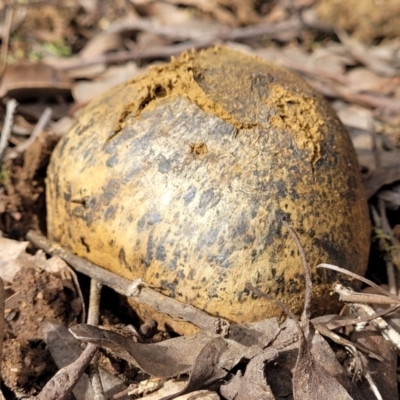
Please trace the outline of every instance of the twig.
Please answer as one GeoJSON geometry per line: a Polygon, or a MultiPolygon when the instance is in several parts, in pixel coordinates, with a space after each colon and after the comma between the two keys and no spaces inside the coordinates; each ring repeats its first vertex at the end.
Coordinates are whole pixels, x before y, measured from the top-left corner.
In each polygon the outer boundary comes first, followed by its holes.
{"type": "Polygon", "coordinates": [[[379,291],[387,296],[392,298],[396,301],[393,302],[398,302],[398,297],[387,291],[368,279],[361,276],[350,271],[331,264],[322,263],[317,266],[317,268],[324,268],[333,270],[344,274],[361,281],[372,287],[376,288],[379,291]]]}
{"type": "Polygon", "coordinates": [[[90,290],[88,317],[87,322],[88,324],[97,326],[99,324],[100,312],[100,302],[102,286],[101,283],[94,279],[91,279],[90,290]]]}
{"type": "Polygon", "coordinates": [[[379,75],[390,77],[396,76],[397,72],[395,67],[390,66],[377,57],[374,57],[366,46],[352,38],[342,29],[336,29],[336,34],[341,42],[344,48],[348,50],[351,55],[358,61],[365,65],[371,70],[379,75]]]}
{"type": "MultiPolygon", "coordinates": [[[[384,234],[388,236],[390,241],[394,246],[394,238],[393,233],[389,224],[386,213],[385,201],[379,197],[378,204],[380,216],[381,228],[384,234]]],[[[389,292],[395,295],[398,295],[398,292],[394,267],[393,263],[389,260],[385,260],[386,266],[387,276],[388,280],[389,292]]],[[[391,250],[392,255],[393,257],[393,253],[391,250]]]]}
{"type": "MultiPolygon", "coordinates": [[[[378,330],[382,333],[386,340],[390,341],[399,351],[400,349],[400,333],[393,328],[382,318],[378,317],[370,321],[370,324],[374,326],[378,330]]],[[[367,305],[363,304],[351,303],[353,304],[349,304],[350,308],[356,311],[359,315],[364,316],[371,316],[375,314],[373,308],[367,305]]]]}
{"type": "Polygon", "coordinates": [[[6,113],[0,139],[0,163],[2,162],[5,152],[8,146],[8,142],[11,132],[13,121],[14,114],[17,106],[18,106],[18,102],[14,99],[10,99],[7,103],[6,109],[6,113]]]}
{"type": "Polygon", "coordinates": [[[377,400],[383,400],[383,398],[378,389],[374,381],[373,380],[371,375],[367,367],[364,372],[364,375],[369,384],[371,389],[377,400]]]}
{"type": "Polygon", "coordinates": [[[2,78],[6,68],[7,64],[7,59],[9,40],[13,17],[13,11],[14,13],[13,7],[7,6],[6,8],[5,19],[2,36],[1,53],[0,79],[2,78]]]}
{"type": "Polygon", "coordinates": [[[46,126],[50,120],[52,113],[52,109],[47,107],[43,112],[40,117],[31,134],[29,138],[23,142],[19,144],[10,151],[5,158],[6,160],[15,158],[21,153],[27,150],[32,143],[34,142],[37,137],[43,130],[46,126]]]}
{"type": "MultiPolygon", "coordinates": [[[[380,317],[375,318],[370,320],[370,324],[374,326],[377,330],[381,332],[385,339],[389,341],[400,351],[400,334],[387,323],[384,319],[380,317]]],[[[353,303],[348,303],[349,307],[354,311],[358,313],[362,317],[371,316],[375,316],[376,314],[372,307],[365,304],[353,303]]],[[[343,289],[343,285],[335,285],[334,290],[341,296],[343,289]]]]}
{"type": "Polygon", "coordinates": [[[340,86],[336,82],[334,86],[311,79],[307,79],[307,82],[316,90],[327,97],[335,97],[340,98],[350,103],[354,103],[366,107],[384,109],[388,112],[394,113],[400,111],[400,100],[396,98],[390,98],[386,96],[374,95],[366,93],[353,93],[348,87],[340,86]]]}
{"type": "Polygon", "coordinates": [[[140,50],[123,51],[107,54],[88,60],[78,59],[76,63],[61,67],[62,70],[67,71],[75,69],[104,63],[108,64],[112,64],[125,61],[151,59],[156,58],[164,58],[177,55],[186,50],[203,48],[211,46],[221,41],[228,40],[235,40],[246,39],[259,36],[266,36],[273,37],[281,33],[290,30],[300,30],[303,25],[299,18],[277,23],[266,24],[266,23],[254,26],[244,27],[232,29],[228,32],[223,32],[214,37],[200,38],[190,40],[177,44],[166,46],[140,50]]]}
{"type": "Polygon", "coordinates": [[[3,349],[4,335],[4,326],[5,306],[5,296],[4,283],[2,278],[0,278],[0,388],[1,386],[2,379],[1,372],[1,366],[3,349]]]}
{"type": "Polygon", "coordinates": [[[296,326],[298,326],[300,331],[303,335],[304,337],[304,333],[300,325],[298,319],[288,306],[286,306],[283,302],[278,299],[274,298],[268,294],[255,287],[251,284],[250,283],[246,283],[245,287],[247,291],[252,292],[256,295],[267,299],[273,302],[280,308],[295,322],[296,326]]]}
{"type": "Polygon", "coordinates": [[[391,297],[380,295],[365,293],[359,293],[347,288],[340,284],[335,284],[335,291],[340,292],[340,300],[344,302],[365,303],[385,305],[391,305],[395,304],[398,307],[400,307],[400,298],[395,299],[391,297]]]}
{"type": "Polygon", "coordinates": [[[304,250],[300,242],[299,238],[297,234],[293,229],[287,222],[283,220],[282,223],[286,228],[289,232],[297,247],[299,251],[302,263],[304,269],[305,283],[305,293],[304,306],[303,310],[302,319],[310,319],[310,307],[312,295],[312,282],[311,278],[310,269],[305,255],[304,250]]]}
{"type": "Polygon", "coordinates": [[[324,316],[314,318],[310,321],[314,324],[322,324],[328,328],[328,329],[332,330],[351,325],[355,325],[365,323],[367,323],[373,319],[378,317],[382,317],[390,314],[398,310],[400,306],[400,304],[396,304],[388,308],[381,310],[377,312],[372,316],[364,317],[362,318],[358,316],[357,318],[344,318],[336,320],[326,321],[324,320],[324,316]]]}
{"type": "Polygon", "coordinates": [[[203,330],[224,336],[229,332],[229,324],[225,319],[211,317],[206,313],[190,305],[181,303],[150,288],[139,280],[133,281],[129,280],[102,268],[82,258],[77,256],[70,251],[63,248],[58,244],[49,240],[42,235],[34,231],[30,230],[26,236],[29,241],[37,247],[52,255],[57,255],[73,267],[78,271],[90,277],[95,279],[114,290],[118,293],[130,297],[134,297],[137,302],[151,306],[159,312],[165,314],[190,322],[203,330]]]}
{"type": "MultiPolygon", "coordinates": [[[[91,279],[90,291],[89,304],[88,315],[88,319],[87,323],[91,325],[98,326],[99,322],[100,314],[100,302],[102,285],[96,279],[91,279]]],[[[102,383],[100,377],[98,367],[98,354],[93,357],[93,358],[88,369],[88,374],[94,394],[94,400],[107,400],[102,383]]]]}
{"type": "Polygon", "coordinates": [[[45,385],[40,393],[36,396],[29,399],[30,400],[65,400],[74,388],[97,351],[97,346],[89,343],[76,361],[58,371],[49,382],[45,385]]]}
{"type": "Polygon", "coordinates": [[[359,358],[358,354],[357,349],[367,354],[371,358],[375,359],[382,362],[384,360],[381,356],[362,345],[357,343],[354,343],[342,337],[336,333],[332,331],[325,326],[320,324],[314,324],[315,329],[322,335],[330,339],[336,343],[346,348],[350,349],[351,352],[354,358],[359,358]]]}

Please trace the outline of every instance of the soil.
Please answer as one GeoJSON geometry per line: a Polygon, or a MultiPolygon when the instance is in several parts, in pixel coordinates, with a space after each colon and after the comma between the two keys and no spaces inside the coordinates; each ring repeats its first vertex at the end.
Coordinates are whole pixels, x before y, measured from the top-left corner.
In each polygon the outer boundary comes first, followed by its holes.
{"type": "Polygon", "coordinates": [[[76,312],[70,307],[74,302],[75,296],[69,285],[65,287],[66,281],[61,277],[33,266],[22,268],[16,275],[10,288],[14,294],[6,304],[6,338],[3,349],[2,372],[2,378],[6,386],[10,389],[17,392],[23,389],[24,393],[33,394],[58,370],[52,359],[46,346],[40,324],[45,321],[69,326],[76,323],[76,312]]]}

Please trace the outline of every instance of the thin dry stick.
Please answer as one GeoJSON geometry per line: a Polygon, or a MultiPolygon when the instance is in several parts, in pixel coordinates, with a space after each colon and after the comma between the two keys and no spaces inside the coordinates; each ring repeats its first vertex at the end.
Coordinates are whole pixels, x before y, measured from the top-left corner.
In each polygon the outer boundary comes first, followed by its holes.
{"type": "Polygon", "coordinates": [[[400,307],[400,299],[396,300],[390,297],[382,295],[378,295],[366,293],[361,293],[355,292],[350,289],[346,288],[339,284],[336,285],[344,288],[341,291],[341,295],[340,300],[344,302],[366,303],[369,304],[391,305],[395,304],[398,307],[400,307]]]}
{"type": "MultiPolygon", "coordinates": [[[[381,317],[377,317],[375,312],[373,308],[365,304],[353,303],[348,303],[349,307],[354,311],[358,313],[362,317],[375,317],[368,322],[374,326],[377,330],[381,332],[385,339],[389,341],[400,351],[400,333],[393,328],[381,317]]],[[[336,284],[334,287],[334,291],[339,294],[339,296],[345,295],[348,289],[344,288],[341,284],[336,284]]]]}
{"type": "MultiPolygon", "coordinates": [[[[388,221],[386,214],[386,209],[385,202],[382,198],[378,198],[378,206],[380,215],[381,227],[384,234],[391,238],[393,234],[388,221]]],[[[386,261],[386,267],[388,282],[389,289],[390,293],[395,294],[393,295],[398,295],[398,291],[394,266],[391,261],[386,261]]],[[[393,245],[393,241],[391,240],[391,241],[393,245]]]]}
{"type": "MultiPolygon", "coordinates": [[[[99,324],[100,314],[100,302],[102,285],[96,279],[91,279],[90,291],[89,304],[88,315],[88,319],[87,323],[91,325],[97,326],[99,324]]],[[[98,354],[94,356],[89,367],[89,373],[88,373],[94,394],[94,400],[107,400],[100,377],[98,369],[98,354]]]]}
{"type": "Polygon", "coordinates": [[[190,305],[181,303],[150,288],[139,280],[133,281],[122,277],[100,267],[82,258],[77,256],[70,251],[63,248],[58,244],[49,240],[42,235],[34,231],[30,230],[26,236],[31,243],[37,247],[52,255],[57,255],[73,267],[78,271],[90,277],[95,279],[114,290],[118,293],[130,297],[134,297],[137,302],[151,306],[159,312],[191,323],[206,331],[225,336],[229,331],[229,322],[221,318],[211,317],[206,313],[190,305]]]}
{"type": "Polygon", "coordinates": [[[37,137],[43,130],[51,119],[52,109],[47,107],[42,113],[29,138],[23,142],[19,144],[10,151],[5,158],[6,160],[15,158],[21,153],[28,149],[30,145],[34,142],[37,137]]]}
{"type": "Polygon", "coordinates": [[[6,68],[7,64],[7,59],[9,40],[13,17],[13,7],[7,6],[6,8],[5,19],[2,36],[1,54],[0,77],[1,78],[2,78],[6,68]]]}
{"type": "MultiPolygon", "coordinates": [[[[355,325],[369,322],[373,319],[378,317],[382,317],[390,314],[398,310],[400,306],[400,304],[395,305],[377,312],[372,316],[362,318],[360,317],[348,319],[348,318],[329,321],[320,320],[324,317],[316,317],[311,320],[313,324],[322,324],[331,330],[351,325],[355,325]]],[[[345,301],[347,300],[342,300],[345,301]]]]}
{"type": "Polygon", "coordinates": [[[336,343],[351,350],[351,352],[355,358],[358,357],[357,349],[365,353],[370,357],[382,362],[384,359],[379,355],[362,345],[357,343],[354,343],[342,337],[325,326],[320,324],[314,324],[315,329],[322,335],[330,339],[336,343]]]}
{"type": "Polygon", "coordinates": [[[42,390],[37,396],[29,398],[29,400],[66,400],[74,388],[97,351],[97,347],[94,345],[89,343],[76,361],[58,371],[48,383],[44,386],[42,390]]]}
{"type": "Polygon", "coordinates": [[[100,302],[102,286],[100,282],[95,279],[91,279],[90,290],[89,305],[87,323],[91,325],[97,326],[99,324],[100,312],[100,302]]]}
{"type": "Polygon", "coordinates": [[[2,380],[1,373],[1,365],[3,348],[4,334],[4,325],[5,305],[5,296],[4,283],[2,278],[0,276],[0,387],[1,385],[2,380]]]}
{"type": "Polygon", "coordinates": [[[305,278],[305,295],[304,306],[303,311],[302,318],[310,319],[310,307],[312,295],[312,282],[311,277],[310,270],[304,251],[297,234],[289,225],[286,221],[282,221],[283,224],[289,232],[298,248],[302,262],[304,270],[305,278]]]}
{"type": "Polygon", "coordinates": [[[297,18],[291,20],[275,23],[268,24],[264,23],[256,26],[236,28],[226,33],[223,33],[218,36],[204,39],[199,38],[180,43],[162,47],[139,50],[132,50],[105,54],[90,60],[78,60],[76,64],[66,66],[60,68],[66,71],[75,69],[104,63],[109,64],[133,60],[140,60],[156,58],[162,58],[177,55],[186,50],[204,48],[215,44],[224,40],[235,40],[246,39],[259,36],[268,36],[273,37],[280,33],[290,30],[300,30],[303,25],[299,19],[297,18]]]}
{"type": "Polygon", "coordinates": [[[367,367],[364,372],[364,375],[369,384],[371,389],[375,396],[377,400],[383,400],[383,398],[378,389],[374,381],[373,380],[371,375],[367,367]]]}
{"type": "MultiPolygon", "coordinates": [[[[377,330],[381,332],[385,339],[389,341],[400,351],[400,333],[393,328],[382,318],[378,317],[371,320],[370,324],[374,326],[377,330]]],[[[375,312],[372,307],[364,304],[351,303],[353,304],[349,304],[350,308],[356,311],[359,315],[364,316],[374,316],[375,312]]]]}
{"type": "Polygon", "coordinates": [[[8,142],[11,132],[13,121],[14,114],[17,106],[18,106],[18,102],[14,99],[10,99],[7,103],[6,108],[6,113],[0,139],[0,164],[3,159],[3,157],[8,146],[8,142]]]}
{"type": "Polygon", "coordinates": [[[361,281],[372,287],[373,287],[379,291],[387,296],[392,298],[396,301],[393,302],[396,303],[399,301],[399,298],[376,284],[368,279],[361,276],[350,271],[334,265],[323,263],[322,263],[317,266],[317,268],[324,268],[333,270],[344,274],[361,281]]]}

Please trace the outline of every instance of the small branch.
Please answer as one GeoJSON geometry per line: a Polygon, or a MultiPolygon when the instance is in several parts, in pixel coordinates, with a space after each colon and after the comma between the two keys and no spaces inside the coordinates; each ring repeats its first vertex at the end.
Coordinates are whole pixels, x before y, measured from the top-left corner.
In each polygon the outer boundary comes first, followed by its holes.
{"type": "Polygon", "coordinates": [[[305,296],[303,312],[302,318],[310,319],[310,309],[312,294],[312,282],[311,278],[310,269],[305,255],[304,250],[300,242],[299,238],[297,234],[293,229],[286,221],[282,221],[283,224],[289,232],[293,239],[299,251],[301,259],[303,266],[305,277],[305,296]]]}
{"type": "Polygon", "coordinates": [[[6,9],[5,17],[5,21],[3,27],[2,37],[1,52],[0,78],[1,79],[2,78],[6,68],[7,64],[8,44],[9,46],[10,33],[12,25],[13,15],[13,11],[14,13],[13,7],[7,6],[6,9]]]}
{"type": "Polygon", "coordinates": [[[17,158],[18,154],[22,153],[27,150],[37,137],[43,130],[51,119],[52,112],[51,108],[46,108],[43,112],[40,117],[31,134],[29,138],[23,142],[19,144],[10,151],[5,158],[7,160],[17,158]]]}
{"type": "Polygon", "coordinates": [[[46,384],[38,395],[29,399],[30,400],[63,400],[67,398],[74,388],[97,351],[97,346],[88,343],[85,349],[76,361],[58,371],[50,381],[46,384]]]}
{"type": "Polygon", "coordinates": [[[4,322],[5,314],[5,296],[4,283],[2,278],[0,278],[0,388],[1,386],[2,379],[1,372],[1,365],[3,350],[4,334],[4,330],[5,320],[4,322]]]}
{"type": "Polygon", "coordinates": [[[359,358],[359,355],[357,353],[357,349],[367,354],[371,358],[375,359],[381,362],[385,360],[378,354],[372,351],[366,347],[360,344],[352,342],[344,338],[327,328],[326,326],[318,324],[313,325],[317,331],[322,335],[330,339],[336,343],[346,348],[350,349],[351,352],[354,358],[359,358]]]}
{"type": "MultiPolygon", "coordinates": [[[[400,333],[393,328],[381,317],[377,317],[375,312],[373,308],[365,304],[353,303],[348,303],[348,306],[354,311],[358,313],[362,318],[369,317],[375,317],[368,322],[373,326],[379,331],[385,339],[389,341],[400,351],[400,333]]],[[[334,290],[341,296],[344,289],[342,285],[335,285],[334,290]]]]}
{"type": "Polygon", "coordinates": [[[377,304],[384,305],[392,305],[394,304],[400,307],[400,298],[395,299],[395,298],[384,295],[380,295],[365,293],[358,293],[346,288],[342,284],[337,284],[333,287],[335,291],[340,294],[340,300],[344,302],[365,303],[377,304]]]}
{"type": "Polygon", "coordinates": [[[111,288],[120,294],[130,297],[134,297],[135,301],[152,307],[161,313],[172,316],[179,319],[190,322],[203,330],[224,336],[229,333],[229,322],[221,318],[215,318],[210,316],[206,313],[188,304],[181,303],[154,290],[140,280],[132,281],[102,268],[82,258],[77,256],[70,251],[62,247],[58,244],[49,240],[42,235],[34,231],[30,230],[26,236],[29,241],[37,247],[52,255],[57,255],[73,267],[78,271],[94,279],[111,288]]]}
{"type": "MultiPolygon", "coordinates": [[[[91,279],[90,290],[89,304],[88,315],[88,319],[87,323],[91,325],[98,326],[100,317],[100,303],[102,287],[101,283],[94,279],[91,279]]],[[[88,369],[88,374],[94,394],[94,400],[107,400],[105,395],[103,386],[100,378],[98,366],[98,353],[92,360],[88,369]]]]}
{"type": "Polygon", "coordinates": [[[7,103],[6,108],[6,113],[0,139],[0,163],[2,162],[6,149],[7,151],[9,136],[10,138],[13,121],[14,114],[17,106],[18,106],[18,102],[14,99],[10,99],[7,103]]]}
{"type": "Polygon", "coordinates": [[[94,279],[91,279],[90,290],[89,304],[88,315],[87,323],[91,325],[97,326],[99,324],[100,312],[100,302],[102,286],[101,283],[94,279]]]}
{"type": "Polygon", "coordinates": [[[344,274],[361,281],[372,287],[376,288],[379,291],[385,295],[395,300],[394,303],[398,302],[399,298],[382,288],[378,285],[368,279],[365,278],[348,270],[339,267],[334,265],[323,263],[322,263],[317,266],[317,268],[324,268],[333,270],[344,274]]]}
{"type": "Polygon", "coordinates": [[[378,389],[369,371],[368,372],[368,368],[366,368],[364,372],[364,375],[369,384],[371,389],[377,400],[383,400],[383,398],[378,389]]]}
{"type": "Polygon", "coordinates": [[[266,23],[254,26],[242,27],[233,29],[227,32],[223,32],[214,37],[198,38],[177,44],[140,50],[123,51],[107,54],[88,60],[78,59],[77,62],[61,68],[62,70],[67,71],[75,69],[104,63],[111,64],[134,60],[141,60],[159,58],[166,58],[172,56],[177,55],[186,50],[205,48],[216,44],[225,40],[241,40],[259,36],[264,36],[273,37],[281,33],[291,30],[300,30],[303,26],[302,22],[297,18],[290,20],[277,23],[266,24],[266,23]]]}

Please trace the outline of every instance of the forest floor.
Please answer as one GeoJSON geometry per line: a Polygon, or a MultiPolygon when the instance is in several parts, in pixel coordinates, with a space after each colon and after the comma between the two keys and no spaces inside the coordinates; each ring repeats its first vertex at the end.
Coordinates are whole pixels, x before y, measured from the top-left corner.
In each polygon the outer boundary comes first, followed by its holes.
{"type": "MultiPolygon", "coordinates": [[[[396,311],[400,304],[400,39],[400,1],[390,0],[117,0],[3,1],[0,6],[0,95],[2,99],[0,110],[0,276],[3,282],[0,286],[0,348],[2,395],[6,400],[27,397],[42,399],[195,399],[322,399],[399,399],[397,356],[400,346],[400,320],[396,311]],[[347,308],[335,320],[309,319],[307,302],[301,323],[286,309],[286,322],[270,319],[251,325],[226,326],[219,332],[206,331],[210,324],[221,323],[220,319],[200,314],[186,314],[179,304],[168,304],[170,313],[199,321],[200,331],[193,338],[158,330],[153,320],[139,320],[120,293],[128,294],[123,281],[113,282],[101,275],[86,273],[85,264],[63,249],[58,250],[34,232],[47,233],[46,212],[46,177],[50,156],[58,141],[71,130],[76,117],[90,101],[118,84],[143,76],[150,67],[166,62],[184,52],[222,45],[272,61],[298,74],[329,101],[349,134],[357,154],[368,199],[372,228],[370,257],[366,277],[375,283],[373,290],[364,282],[361,296],[336,287],[347,308]],[[98,281],[105,285],[100,294],[98,281]]],[[[159,306],[158,291],[145,286],[140,296],[150,295],[159,306]]]]}

